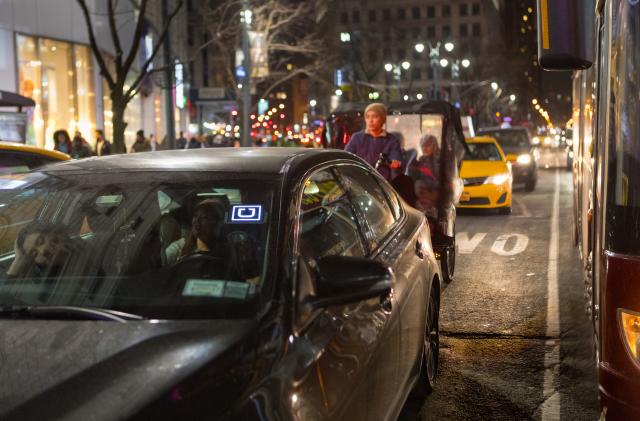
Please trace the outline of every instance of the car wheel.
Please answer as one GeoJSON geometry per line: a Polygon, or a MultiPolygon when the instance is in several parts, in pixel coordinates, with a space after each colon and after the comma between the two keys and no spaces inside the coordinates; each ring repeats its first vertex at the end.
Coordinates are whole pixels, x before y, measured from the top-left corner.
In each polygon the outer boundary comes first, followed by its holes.
{"type": "Polygon", "coordinates": [[[512,209],[511,206],[509,206],[505,207],[499,208],[499,214],[504,215],[508,215],[512,213],[512,209]]]}
{"type": "Polygon", "coordinates": [[[449,283],[453,280],[455,269],[456,248],[455,247],[455,238],[452,247],[446,248],[441,259],[441,269],[444,283],[449,283]]]}
{"type": "Polygon", "coordinates": [[[427,319],[423,343],[423,351],[420,374],[419,378],[411,394],[415,397],[423,398],[430,394],[434,389],[439,366],[439,302],[440,300],[438,288],[434,286],[431,291],[427,311],[427,319]]]}
{"type": "Polygon", "coordinates": [[[525,185],[525,191],[527,192],[531,192],[535,190],[537,180],[535,179],[531,179],[527,181],[525,185]]]}

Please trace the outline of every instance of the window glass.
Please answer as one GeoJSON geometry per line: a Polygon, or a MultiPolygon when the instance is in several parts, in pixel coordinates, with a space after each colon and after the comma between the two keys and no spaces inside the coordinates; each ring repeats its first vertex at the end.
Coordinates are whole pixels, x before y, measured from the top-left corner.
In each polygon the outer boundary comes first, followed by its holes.
{"type": "Polygon", "coordinates": [[[421,16],[420,9],[421,8],[415,7],[413,8],[412,9],[412,17],[415,19],[420,19],[421,16]]]}
{"type": "Polygon", "coordinates": [[[91,174],[57,175],[36,173],[0,178],[0,289],[1,305],[23,304],[98,307],[133,313],[146,317],[171,319],[248,317],[255,313],[257,298],[266,277],[273,185],[268,179],[260,181],[217,179],[214,174],[166,173],[145,173],[144,181],[125,173],[100,174],[101,183],[97,186],[91,174]]]}
{"type": "Polygon", "coordinates": [[[77,109],[75,115],[74,124],[71,128],[71,132],[77,130],[81,132],[84,138],[88,139],[95,147],[95,140],[94,135],[96,127],[95,122],[95,95],[93,79],[94,74],[93,65],[93,58],[90,50],[88,46],[75,45],[73,49],[76,78],[77,109]]]}
{"type": "Polygon", "coordinates": [[[459,32],[460,36],[464,37],[468,36],[468,26],[465,24],[461,24],[459,28],[459,32]]]}
{"type": "Polygon", "coordinates": [[[309,263],[311,267],[315,267],[315,262],[323,257],[336,255],[361,257],[365,255],[365,250],[356,216],[345,192],[335,175],[329,170],[324,170],[315,174],[306,181],[303,193],[300,215],[299,251],[302,258],[309,263]]]}
{"type": "Polygon", "coordinates": [[[451,9],[450,5],[443,5],[442,8],[442,16],[445,17],[450,17],[451,13],[451,9]]]}
{"type": "Polygon", "coordinates": [[[459,8],[459,12],[460,16],[467,16],[468,14],[468,5],[463,3],[464,4],[460,4],[459,8]]]}
{"type": "Polygon", "coordinates": [[[468,152],[465,154],[464,159],[466,161],[501,161],[502,158],[499,152],[494,143],[467,143],[468,147],[468,152]]]}
{"type": "Polygon", "coordinates": [[[369,13],[369,21],[371,22],[375,22],[377,19],[377,11],[375,10],[370,10],[369,13]]]}
{"type": "Polygon", "coordinates": [[[427,9],[427,17],[430,18],[434,18],[435,16],[435,7],[433,6],[428,6],[427,9]]]}
{"type": "Polygon", "coordinates": [[[475,16],[480,15],[481,7],[479,3],[474,3],[472,6],[472,14],[475,16]]]}
{"type": "Polygon", "coordinates": [[[404,20],[406,16],[406,11],[404,8],[401,8],[397,9],[397,16],[399,20],[404,20]]]}
{"type": "Polygon", "coordinates": [[[350,197],[353,202],[365,219],[374,236],[374,246],[378,245],[380,241],[389,231],[395,222],[395,217],[390,207],[387,199],[382,189],[372,174],[358,167],[352,166],[342,166],[340,170],[345,187],[349,192],[350,197]]]}
{"type": "Polygon", "coordinates": [[[27,125],[26,143],[40,146],[44,145],[44,121],[42,115],[42,92],[41,63],[38,52],[38,44],[36,38],[19,35],[17,37],[19,79],[19,93],[34,100],[36,104],[33,111],[33,125],[27,125]]]}
{"type": "Polygon", "coordinates": [[[511,130],[508,129],[504,130],[479,130],[477,134],[480,136],[487,136],[495,138],[503,149],[513,147],[525,147],[530,146],[530,141],[527,132],[524,130],[511,130]]]}

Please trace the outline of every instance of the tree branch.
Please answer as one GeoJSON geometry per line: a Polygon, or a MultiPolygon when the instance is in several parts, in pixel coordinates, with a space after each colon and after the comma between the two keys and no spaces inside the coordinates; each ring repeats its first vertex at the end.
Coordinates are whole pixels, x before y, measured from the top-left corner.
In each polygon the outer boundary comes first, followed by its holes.
{"type": "MultiPolygon", "coordinates": [[[[160,36],[150,56],[142,66],[140,73],[130,88],[125,94],[125,98],[131,99],[134,95],[131,94],[136,91],[138,87],[147,75],[149,66],[153,61],[159,51],[167,36],[170,24],[179,11],[182,6],[182,1],[179,1],[178,5],[168,17],[160,36]]],[[[165,63],[164,66],[170,66],[170,63],[165,63]]]]}
{"type": "Polygon", "coordinates": [[[116,28],[115,12],[113,2],[113,0],[107,0],[108,8],[108,21],[112,39],[113,43],[116,53],[116,73],[120,73],[122,69],[122,59],[123,53],[117,29],[116,28]]]}
{"type": "Polygon", "coordinates": [[[114,89],[116,85],[106,64],[98,46],[98,42],[96,40],[96,36],[93,30],[93,25],[91,22],[91,16],[89,16],[89,9],[85,0],[77,0],[79,4],[87,24],[87,31],[89,34],[89,44],[98,64],[100,67],[100,74],[106,79],[109,89],[114,89]]]}
{"type": "Polygon", "coordinates": [[[126,75],[131,67],[136,56],[139,48],[139,43],[142,36],[143,24],[144,24],[146,9],[149,0],[142,0],[139,11],[138,20],[136,24],[136,28],[134,34],[131,48],[122,68],[123,68],[126,75]]]}

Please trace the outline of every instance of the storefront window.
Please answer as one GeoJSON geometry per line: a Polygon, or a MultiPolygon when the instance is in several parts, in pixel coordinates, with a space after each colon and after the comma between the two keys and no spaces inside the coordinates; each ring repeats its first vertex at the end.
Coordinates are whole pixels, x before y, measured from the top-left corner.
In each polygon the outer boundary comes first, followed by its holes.
{"type": "Polygon", "coordinates": [[[95,125],[95,93],[93,83],[93,70],[91,53],[88,47],[49,39],[17,35],[20,91],[22,95],[32,98],[36,103],[33,118],[33,127],[27,134],[27,143],[50,149],[54,147],[52,135],[56,130],[65,129],[73,136],[75,131],[80,131],[87,140],[93,141],[95,125]]]}
{"type": "Polygon", "coordinates": [[[37,145],[41,146],[44,139],[44,121],[42,116],[41,99],[41,63],[39,57],[36,39],[32,37],[22,36],[17,36],[19,74],[19,93],[36,101],[36,108],[27,112],[33,112],[32,120],[34,126],[27,128],[26,141],[27,144],[37,145]]]}

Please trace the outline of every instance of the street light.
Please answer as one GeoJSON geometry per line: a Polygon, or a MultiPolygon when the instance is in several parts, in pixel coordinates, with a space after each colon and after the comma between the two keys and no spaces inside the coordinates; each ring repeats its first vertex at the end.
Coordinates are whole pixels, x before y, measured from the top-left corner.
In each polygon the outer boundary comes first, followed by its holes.
{"type": "Polygon", "coordinates": [[[408,61],[404,61],[398,64],[388,63],[384,65],[385,70],[390,73],[393,73],[394,80],[396,81],[398,91],[398,95],[400,95],[401,89],[402,70],[409,70],[411,67],[411,63],[408,61]]]}
{"type": "Polygon", "coordinates": [[[343,91],[341,89],[337,89],[335,92],[336,97],[337,96],[341,96],[343,95],[343,91]]]}
{"type": "Polygon", "coordinates": [[[446,58],[442,58],[440,61],[440,65],[444,68],[446,68],[448,66],[449,62],[446,58]]]}
{"type": "Polygon", "coordinates": [[[410,62],[406,61],[405,61],[401,63],[401,67],[405,70],[408,70],[411,66],[410,62]]]}
{"type": "Polygon", "coordinates": [[[515,94],[511,94],[510,97],[509,96],[511,102],[514,102],[516,99],[517,98],[515,94]]]}
{"type": "Polygon", "coordinates": [[[424,52],[425,48],[425,45],[421,43],[419,43],[415,45],[415,50],[419,53],[420,53],[424,52]]]}
{"type": "Polygon", "coordinates": [[[455,46],[452,42],[446,42],[444,46],[447,52],[452,52],[454,50],[455,46]]]}
{"type": "Polygon", "coordinates": [[[498,83],[494,82],[492,82],[491,85],[492,90],[496,91],[500,88],[499,87],[498,83]]]}
{"type": "Polygon", "coordinates": [[[393,65],[390,63],[386,63],[384,67],[387,72],[391,72],[393,69],[393,65]]]}
{"type": "Polygon", "coordinates": [[[309,103],[311,107],[315,107],[317,104],[317,100],[313,99],[309,101],[309,103]]]}
{"type": "Polygon", "coordinates": [[[471,64],[470,60],[466,59],[463,59],[461,63],[464,68],[468,68],[471,64]]]}
{"type": "Polygon", "coordinates": [[[423,99],[423,95],[420,93],[419,92],[416,96],[416,97],[418,100],[422,100],[423,99]]]}

